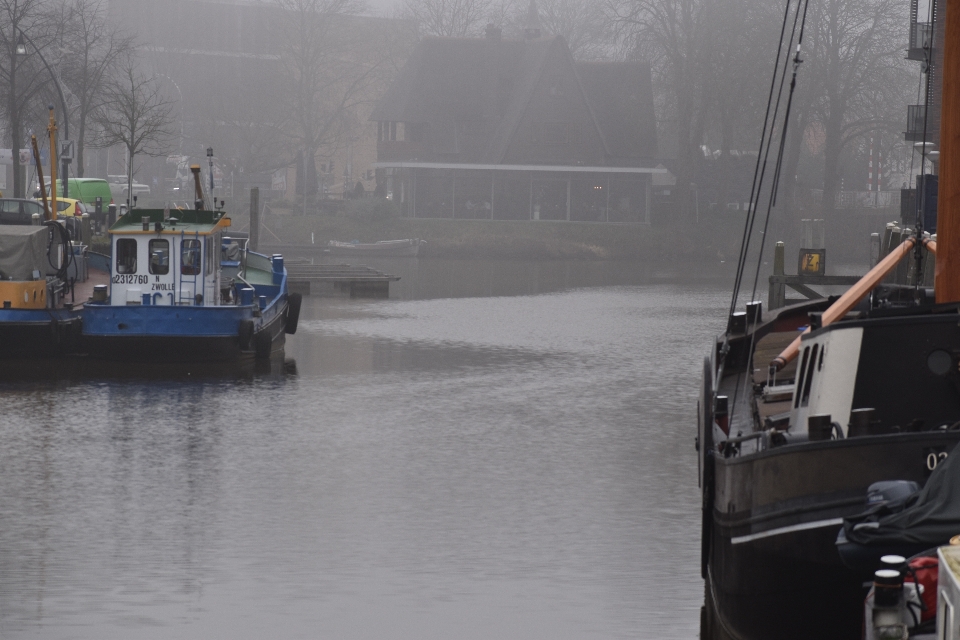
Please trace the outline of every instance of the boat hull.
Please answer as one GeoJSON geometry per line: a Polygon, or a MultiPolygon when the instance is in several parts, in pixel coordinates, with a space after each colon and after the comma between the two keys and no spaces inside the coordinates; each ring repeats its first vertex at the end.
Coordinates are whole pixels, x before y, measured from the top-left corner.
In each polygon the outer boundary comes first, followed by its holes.
{"type": "Polygon", "coordinates": [[[78,348],[81,329],[81,320],[74,312],[61,309],[50,310],[44,309],[0,309],[0,359],[45,358],[55,358],[74,353],[78,348]]]}
{"type": "Polygon", "coordinates": [[[245,358],[268,358],[272,352],[283,348],[288,310],[288,298],[284,295],[256,317],[253,306],[208,307],[196,306],[131,306],[89,305],[85,308],[81,348],[84,354],[95,359],[128,362],[224,362],[245,358]],[[248,327],[245,335],[244,324],[248,327]]]}
{"type": "Polygon", "coordinates": [[[863,437],[784,446],[748,456],[715,460],[713,499],[706,527],[709,533],[706,609],[701,637],[743,639],[860,637],[864,577],[843,565],[836,543],[842,518],[865,510],[867,486],[880,480],[912,480],[923,484],[929,471],[925,462],[931,451],[950,451],[960,440],[960,432],[935,431],[927,432],[863,437]]]}

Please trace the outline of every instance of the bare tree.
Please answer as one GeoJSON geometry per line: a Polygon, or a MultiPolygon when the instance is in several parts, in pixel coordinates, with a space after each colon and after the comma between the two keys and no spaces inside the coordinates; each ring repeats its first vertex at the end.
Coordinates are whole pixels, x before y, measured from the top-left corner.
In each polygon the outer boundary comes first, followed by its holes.
{"type": "Polygon", "coordinates": [[[595,0],[537,0],[533,3],[528,3],[518,0],[510,8],[511,12],[508,21],[508,30],[512,36],[520,37],[529,18],[530,4],[534,5],[543,34],[559,35],[563,37],[574,58],[581,60],[597,60],[613,57],[615,50],[616,39],[612,23],[605,13],[603,3],[595,0]]]}
{"type": "Polygon", "coordinates": [[[46,11],[41,0],[0,0],[0,50],[4,58],[0,61],[0,107],[6,120],[10,144],[13,151],[13,197],[24,197],[24,177],[17,149],[25,148],[25,125],[29,122],[39,123],[41,117],[40,98],[49,93],[50,84],[53,80],[39,59],[37,48],[44,49],[57,39],[59,25],[55,15],[46,11]]]}
{"type": "Polygon", "coordinates": [[[350,16],[362,7],[353,0],[279,0],[281,11],[275,26],[281,34],[281,61],[285,78],[283,131],[294,143],[305,164],[303,193],[305,197],[314,195],[317,190],[315,159],[319,148],[336,149],[348,134],[352,123],[357,122],[357,110],[375,99],[375,90],[382,82],[383,73],[391,68],[388,52],[378,45],[375,35],[362,31],[372,26],[362,20],[354,20],[350,16]]]}
{"type": "Polygon", "coordinates": [[[668,115],[676,136],[677,172],[677,188],[683,198],[687,197],[688,187],[692,181],[705,130],[704,80],[706,52],[710,26],[707,9],[709,0],[608,0],[607,9],[628,57],[650,60],[655,83],[659,90],[658,100],[661,114],[668,115]]]}
{"type": "Polygon", "coordinates": [[[907,6],[893,0],[868,0],[852,3],[841,0],[825,0],[814,7],[813,24],[814,45],[810,60],[811,72],[820,82],[821,92],[814,105],[814,120],[822,129],[824,136],[823,159],[823,208],[832,211],[839,188],[839,161],[844,148],[857,138],[878,130],[896,130],[901,123],[903,106],[909,99],[905,92],[909,86],[909,71],[903,62],[904,30],[903,25],[907,24],[907,6]]]}
{"type": "Polygon", "coordinates": [[[76,170],[79,177],[84,177],[84,155],[88,127],[96,110],[101,107],[105,94],[103,90],[115,66],[131,53],[133,46],[133,38],[121,34],[118,29],[107,21],[106,6],[101,0],[72,0],[67,6],[67,33],[71,34],[61,42],[61,51],[64,79],[78,103],[74,110],[77,124],[76,143],[76,170]]]}
{"type": "Polygon", "coordinates": [[[499,25],[511,14],[515,3],[511,0],[405,0],[400,13],[401,17],[416,21],[422,35],[449,37],[479,36],[488,22],[499,25]]]}
{"type": "Polygon", "coordinates": [[[134,158],[138,155],[159,156],[166,154],[168,144],[173,135],[173,102],[167,100],[158,83],[153,77],[145,75],[139,70],[133,57],[128,55],[123,58],[116,73],[105,82],[103,104],[96,114],[96,121],[103,132],[96,146],[106,147],[123,144],[127,153],[127,196],[129,201],[132,190],[134,158]]]}

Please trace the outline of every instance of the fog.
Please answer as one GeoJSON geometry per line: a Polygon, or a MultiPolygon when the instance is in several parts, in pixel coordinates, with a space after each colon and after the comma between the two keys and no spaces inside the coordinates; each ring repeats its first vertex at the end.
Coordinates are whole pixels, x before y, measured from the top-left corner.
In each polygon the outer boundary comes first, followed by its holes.
{"type": "MultiPolygon", "coordinates": [[[[34,132],[46,159],[47,104],[53,104],[62,126],[60,84],[77,153],[68,171],[78,177],[132,176],[152,190],[140,205],[181,200],[190,187],[189,163],[206,164],[206,149],[213,148],[217,193],[236,205],[246,202],[249,188],[259,186],[266,200],[321,213],[359,191],[397,201],[401,194],[378,163],[378,125],[370,116],[402,75],[420,40],[436,36],[482,38],[489,24],[505,42],[558,36],[576,61],[599,63],[635,62],[648,65],[655,139],[620,153],[608,147],[628,133],[617,123],[599,123],[607,149],[601,154],[548,150],[529,156],[541,164],[626,165],[669,170],[647,186],[653,199],[635,219],[653,223],[739,226],[748,207],[784,5],[767,0],[682,1],[594,0],[462,0],[453,4],[432,0],[287,0],[214,4],[200,1],[1,0],[0,14],[14,29],[4,29],[0,41],[11,51],[14,31],[27,38],[24,55],[14,55],[15,66],[0,65],[4,148],[27,148],[34,132]],[[124,97],[151,107],[130,132],[109,125],[124,120],[124,97]]],[[[909,37],[907,5],[886,0],[824,0],[810,4],[804,23],[806,33],[783,155],[774,233],[797,240],[800,219],[857,219],[866,213],[895,218],[901,188],[911,186],[921,164],[903,135],[905,106],[924,102],[918,64],[903,58],[909,37]]],[[[36,169],[13,156],[3,168],[3,190],[9,195],[30,194],[36,169]]],[[[482,124],[492,132],[510,115],[502,110],[452,116],[459,135],[482,124]]],[[[601,105],[604,89],[589,95],[595,114],[618,108],[645,119],[645,103],[601,105]]],[[[444,125],[422,104],[423,113],[405,111],[436,139],[444,125]]],[[[461,152],[459,159],[435,144],[433,151],[457,162],[478,162],[461,152]]],[[[789,25],[800,5],[787,5],[789,25]]],[[[578,67],[581,84],[593,75],[578,67]]],[[[781,45],[797,37],[788,28],[781,45]]],[[[517,136],[538,125],[525,122],[517,136]]],[[[767,194],[752,194],[761,207],[767,194]]],[[[782,122],[767,133],[779,137],[782,122]]],[[[558,113],[544,118],[578,118],[558,113]]]]}

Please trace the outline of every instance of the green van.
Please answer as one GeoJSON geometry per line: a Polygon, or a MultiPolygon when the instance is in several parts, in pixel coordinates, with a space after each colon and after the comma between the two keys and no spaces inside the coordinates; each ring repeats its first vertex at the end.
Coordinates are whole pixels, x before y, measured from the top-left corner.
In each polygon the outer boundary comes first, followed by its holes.
{"type": "MultiPolygon", "coordinates": [[[[97,197],[102,197],[103,212],[113,199],[107,180],[94,178],[69,178],[68,183],[68,197],[80,200],[92,211],[95,206],[97,197]]],[[[57,179],[58,197],[63,197],[62,188],[62,181],[57,179]]],[[[39,188],[33,197],[40,198],[39,188]]],[[[49,190],[49,179],[46,184],[49,190]]]]}

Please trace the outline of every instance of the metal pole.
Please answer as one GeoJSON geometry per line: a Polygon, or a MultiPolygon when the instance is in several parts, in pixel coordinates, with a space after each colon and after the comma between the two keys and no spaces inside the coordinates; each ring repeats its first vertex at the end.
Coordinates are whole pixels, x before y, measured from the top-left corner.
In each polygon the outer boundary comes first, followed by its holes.
{"type": "MultiPolygon", "coordinates": [[[[69,119],[64,95],[57,77],[41,53],[40,50],[26,34],[20,28],[19,33],[35,50],[38,56],[53,79],[59,96],[63,113],[64,136],[65,140],[69,140],[69,119]]],[[[63,194],[64,199],[68,197],[68,170],[69,160],[64,159],[62,168],[63,194]]],[[[52,177],[52,184],[56,178],[52,177]]],[[[54,150],[51,146],[51,155],[54,150]]]]}
{"type": "Polygon", "coordinates": [[[257,251],[259,246],[260,226],[259,191],[259,187],[252,187],[250,190],[250,228],[248,246],[250,250],[257,251]]]}

